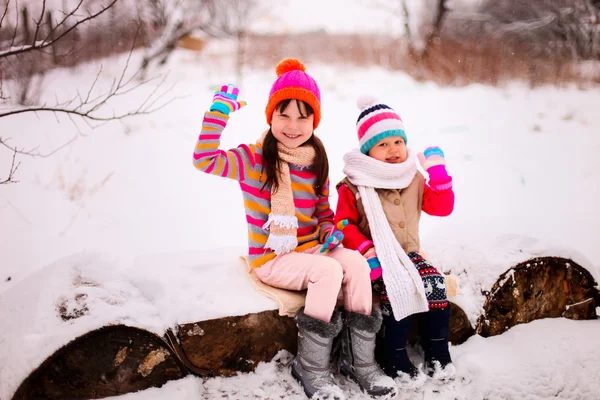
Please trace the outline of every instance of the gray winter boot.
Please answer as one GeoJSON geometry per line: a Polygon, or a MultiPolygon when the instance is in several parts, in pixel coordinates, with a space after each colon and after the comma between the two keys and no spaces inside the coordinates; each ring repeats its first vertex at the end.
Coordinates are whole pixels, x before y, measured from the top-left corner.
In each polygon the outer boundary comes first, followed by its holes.
{"type": "Polygon", "coordinates": [[[374,355],[376,335],[381,325],[382,318],[380,310],[374,308],[371,316],[344,311],[344,326],[341,336],[341,351],[339,365],[340,373],[357,383],[363,392],[376,399],[393,399],[397,393],[397,387],[393,379],[387,376],[375,361],[374,355]]]}
{"type": "Polygon", "coordinates": [[[298,350],[297,355],[292,365],[292,375],[302,386],[308,398],[323,400],[345,400],[345,396],[333,379],[330,367],[330,359],[333,340],[339,333],[342,327],[342,322],[340,313],[336,311],[333,315],[330,323],[315,319],[304,314],[304,306],[296,312],[296,321],[298,329],[298,350]]]}

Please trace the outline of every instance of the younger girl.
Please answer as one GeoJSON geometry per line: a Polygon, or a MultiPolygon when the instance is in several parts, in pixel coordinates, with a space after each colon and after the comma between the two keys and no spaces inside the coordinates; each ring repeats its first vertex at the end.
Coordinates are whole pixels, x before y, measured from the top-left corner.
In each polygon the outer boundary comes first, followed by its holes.
{"type": "Polygon", "coordinates": [[[308,398],[331,399],[345,399],[344,395],[333,379],[329,366],[333,339],[344,329],[344,341],[341,372],[358,383],[363,391],[376,398],[393,398],[397,392],[394,381],[385,375],[374,360],[375,336],[381,325],[381,314],[378,309],[373,310],[369,270],[366,260],[358,252],[337,247],[342,239],[343,222],[334,227],[329,201],[328,161],[322,142],[313,134],[321,119],[320,92],[317,84],[297,59],[285,59],[276,66],[277,79],[271,89],[266,109],[266,120],[270,127],[258,143],[240,146],[227,152],[219,149],[220,137],[232,112],[244,106],[246,102],[238,101],[239,90],[232,86],[224,86],[215,93],[210,111],[205,113],[201,132],[194,153],[194,166],[203,172],[237,180],[242,190],[248,227],[249,261],[259,279],[268,285],[291,290],[307,290],[305,306],[297,312],[298,352],[292,366],[292,374],[300,382],[308,398]],[[344,295],[344,316],[334,308],[341,288],[344,295]]]}
{"type": "Polygon", "coordinates": [[[450,309],[443,276],[420,255],[419,220],[422,211],[435,216],[447,216],[452,212],[454,204],[452,179],[446,172],[444,154],[438,147],[429,148],[417,156],[407,146],[407,138],[401,118],[389,107],[366,97],[359,100],[360,114],[357,123],[357,128],[360,147],[344,156],[344,172],[347,176],[338,186],[337,219],[349,220],[343,240],[344,247],[356,250],[368,260],[374,287],[381,295],[380,307],[383,314],[383,327],[377,347],[378,359],[388,375],[414,379],[411,385],[420,381],[418,371],[408,358],[406,348],[411,316],[420,312],[422,345],[425,358],[425,369],[428,374],[443,377],[455,373],[448,349],[448,334],[450,309]],[[430,182],[425,184],[423,175],[417,171],[417,158],[428,172],[430,182]]]}

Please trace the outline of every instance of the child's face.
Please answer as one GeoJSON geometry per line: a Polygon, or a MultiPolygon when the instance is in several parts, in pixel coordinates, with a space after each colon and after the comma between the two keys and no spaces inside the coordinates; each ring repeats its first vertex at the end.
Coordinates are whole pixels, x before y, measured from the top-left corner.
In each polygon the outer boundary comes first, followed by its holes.
{"type": "Polygon", "coordinates": [[[308,115],[303,103],[295,100],[291,100],[285,109],[276,108],[273,114],[271,125],[272,132],[275,138],[285,146],[291,149],[299,147],[307,141],[313,135],[313,127],[314,115],[308,115]]]}
{"type": "Polygon", "coordinates": [[[406,145],[403,138],[399,136],[391,136],[383,139],[378,142],[369,150],[368,155],[380,161],[393,164],[398,164],[406,161],[408,155],[406,145]]]}

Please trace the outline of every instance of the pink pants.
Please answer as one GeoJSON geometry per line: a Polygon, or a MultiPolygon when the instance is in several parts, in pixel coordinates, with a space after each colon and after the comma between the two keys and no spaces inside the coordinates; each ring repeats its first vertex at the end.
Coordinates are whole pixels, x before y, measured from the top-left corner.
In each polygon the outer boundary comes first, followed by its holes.
{"type": "Polygon", "coordinates": [[[370,277],[370,269],[366,260],[359,252],[339,247],[327,253],[319,253],[322,246],[318,245],[302,253],[294,252],[278,256],[274,259],[266,263],[255,271],[258,278],[267,285],[290,290],[299,290],[308,289],[305,302],[305,314],[316,319],[329,322],[333,313],[341,286],[344,297],[344,309],[369,316],[372,311],[372,293],[370,277]]]}

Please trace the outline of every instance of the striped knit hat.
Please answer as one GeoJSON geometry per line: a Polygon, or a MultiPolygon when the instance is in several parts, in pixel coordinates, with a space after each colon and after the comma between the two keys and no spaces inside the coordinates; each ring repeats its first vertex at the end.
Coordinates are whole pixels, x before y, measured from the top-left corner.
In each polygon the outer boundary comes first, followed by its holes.
{"type": "Polygon", "coordinates": [[[401,136],[407,144],[407,138],[401,118],[393,109],[386,105],[378,102],[375,98],[368,96],[362,96],[357,100],[357,105],[361,112],[357,121],[357,128],[360,150],[364,154],[368,154],[369,150],[378,142],[386,137],[395,136],[401,136]]]}
{"type": "Polygon", "coordinates": [[[314,111],[314,122],[313,127],[317,128],[321,119],[320,94],[319,88],[315,80],[305,72],[305,66],[297,59],[288,58],[281,61],[276,67],[276,73],[278,77],[271,89],[268,102],[266,109],[266,119],[268,124],[271,125],[272,115],[278,103],[283,100],[290,99],[302,100],[311,106],[314,111]]]}

